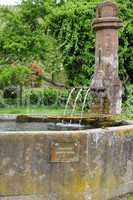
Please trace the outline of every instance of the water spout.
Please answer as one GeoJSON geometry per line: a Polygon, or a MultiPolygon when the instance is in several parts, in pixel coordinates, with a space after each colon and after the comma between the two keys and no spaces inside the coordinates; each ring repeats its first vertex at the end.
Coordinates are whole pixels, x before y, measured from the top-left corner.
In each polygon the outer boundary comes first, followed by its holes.
{"type": "Polygon", "coordinates": [[[17,108],[19,108],[21,103],[20,100],[20,88],[21,87],[17,86],[17,91],[16,89],[17,95],[17,108]]]}
{"type": "Polygon", "coordinates": [[[78,92],[76,97],[75,100],[73,108],[71,114],[71,116],[73,116],[76,108],[77,102],[81,93],[83,89],[84,88],[80,88],[79,92],[78,92]]]}
{"type": "Polygon", "coordinates": [[[66,115],[68,108],[69,103],[71,99],[72,95],[76,88],[72,88],[72,90],[71,90],[69,95],[67,101],[64,112],[64,117],[66,115]]]}
{"type": "Polygon", "coordinates": [[[79,123],[81,123],[83,117],[83,113],[86,103],[87,98],[90,91],[90,88],[89,88],[86,93],[84,99],[81,112],[80,119],[79,123]]]}

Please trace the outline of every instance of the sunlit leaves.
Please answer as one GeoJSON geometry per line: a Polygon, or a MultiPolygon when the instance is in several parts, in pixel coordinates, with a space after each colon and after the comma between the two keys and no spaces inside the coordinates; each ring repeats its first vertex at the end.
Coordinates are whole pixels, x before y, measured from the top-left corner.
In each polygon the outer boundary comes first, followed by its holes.
{"type": "MultiPolygon", "coordinates": [[[[23,0],[21,6],[13,10],[2,8],[0,15],[1,28],[0,35],[0,64],[3,65],[3,63],[10,64],[15,63],[27,65],[33,61],[37,61],[43,67],[45,71],[58,73],[61,68],[65,68],[68,78],[69,85],[78,85],[89,84],[92,75],[94,70],[95,57],[95,33],[92,29],[92,22],[96,14],[95,10],[97,2],[101,2],[101,0],[69,0],[65,1],[60,4],[54,4],[55,1],[47,0],[23,0]]],[[[119,16],[123,22],[123,27],[119,32],[119,42],[120,46],[119,51],[119,72],[121,79],[125,82],[128,80],[133,81],[133,29],[133,5],[132,0],[115,0],[119,8],[119,16]]]]}

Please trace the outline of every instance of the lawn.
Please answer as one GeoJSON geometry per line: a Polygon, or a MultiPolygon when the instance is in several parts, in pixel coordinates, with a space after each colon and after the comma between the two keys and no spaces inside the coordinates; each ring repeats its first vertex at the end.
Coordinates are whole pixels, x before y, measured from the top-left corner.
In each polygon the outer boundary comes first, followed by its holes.
{"type": "Polygon", "coordinates": [[[47,114],[51,115],[52,113],[52,115],[63,114],[64,112],[64,108],[59,107],[45,106],[43,107],[17,107],[19,108],[15,107],[5,108],[0,108],[0,114],[30,114],[28,113],[33,114],[37,114],[35,113],[39,114],[39,113],[43,114],[47,114]]]}
{"type": "MultiPolygon", "coordinates": [[[[1,108],[0,109],[0,114],[36,114],[57,115],[63,115],[64,113],[65,108],[64,107],[54,106],[43,106],[39,107],[35,106],[25,107],[19,107],[11,106],[13,107],[1,108]]],[[[133,120],[133,114],[131,113],[123,113],[120,115],[116,115],[115,118],[117,120],[133,120]]],[[[73,114],[79,114],[80,116],[81,109],[77,108],[75,113],[73,114]]],[[[70,109],[68,109],[66,114],[71,115],[72,109],[68,108],[70,109]]]]}

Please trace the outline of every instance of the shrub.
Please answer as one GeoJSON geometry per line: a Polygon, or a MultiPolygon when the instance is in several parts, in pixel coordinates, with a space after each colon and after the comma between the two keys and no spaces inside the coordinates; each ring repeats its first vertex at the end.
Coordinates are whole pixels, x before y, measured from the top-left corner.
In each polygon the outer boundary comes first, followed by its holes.
{"type": "Polygon", "coordinates": [[[17,87],[11,86],[12,87],[8,87],[4,88],[4,95],[3,93],[4,98],[10,98],[14,99],[17,98],[17,87]]]}
{"type": "Polygon", "coordinates": [[[6,104],[3,98],[3,93],[0,89],[0,108],[5,108],[6,106],[6,104]]]}
{"type": "Polygon", "coordinates": [[[125,90],[125,95],[123,103],[123,111],[125,112],[132,113],[133,115],[133,84],[131,84],[127,86],[125,90]]]}
{"type": "Polygon", "coordinates": [[[28,66],[18,65],[3,65],[1,66],[0,67],[0,88],[3,89],[6,87],[13,88],[11,87],[25,86],[30,84],[29,75],[30,77],[31,71],[28,66]]]}
{"type": "Polygon", "coordinates": [[[34,105],[41,106],[45,105],[46,106],[53,105],[57,105],[64,106],[66,103],[68,95],[68,91],[66,90],[62,90],[51,88],[36,88],[32,89],[26,89],[24,90],[23,99],[23,105],[28,104],[28,103],[34,105]]]}

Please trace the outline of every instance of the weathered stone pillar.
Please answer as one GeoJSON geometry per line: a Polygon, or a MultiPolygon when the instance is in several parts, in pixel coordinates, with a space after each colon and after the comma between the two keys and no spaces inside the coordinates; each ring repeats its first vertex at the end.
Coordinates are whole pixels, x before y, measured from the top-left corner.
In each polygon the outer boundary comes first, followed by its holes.
{"type": "Polygon", "coordinates": [[[118,17],[117,18],[118,12],[116,4],[109,2],[104,2],[97,5],[96,18],[93,23],[93,27],[96,32],[96,36],[95,57],[95,67],[96,65],[94,76],[91,85],[91,89],[92,93],[94,96],[92,106],[92,111],[105,114],[105,113],[110,114],[117,114],[121,113],[122,88],[122,85],[120,79],[119,81],[118,72],[118,29],[123,25],[118,17]]]}

